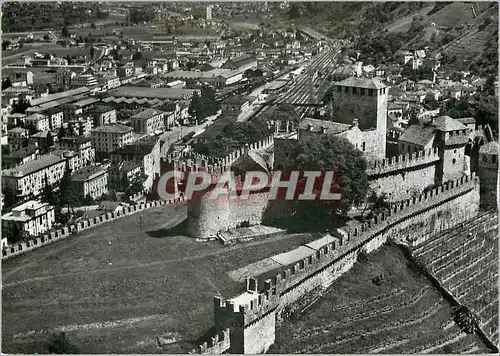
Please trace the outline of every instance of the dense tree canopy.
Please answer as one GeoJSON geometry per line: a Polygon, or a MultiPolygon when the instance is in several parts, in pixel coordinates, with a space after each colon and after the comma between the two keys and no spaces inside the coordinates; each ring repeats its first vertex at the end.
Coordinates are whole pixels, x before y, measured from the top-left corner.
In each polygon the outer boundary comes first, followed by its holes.
{"type": "Polygon", "coordinates": [[[267,138],[271,133],[265,121],[263,120],[255,120],[248,122],[238,122],[232,123],[226,126],[221,133],[212,140],[207,143],[201,142],[196,145],[195,150],[198,152],[209,156],[222,157],[226,156],[236,150],[243,148],[247,143],[250,144],[267,138]]]}

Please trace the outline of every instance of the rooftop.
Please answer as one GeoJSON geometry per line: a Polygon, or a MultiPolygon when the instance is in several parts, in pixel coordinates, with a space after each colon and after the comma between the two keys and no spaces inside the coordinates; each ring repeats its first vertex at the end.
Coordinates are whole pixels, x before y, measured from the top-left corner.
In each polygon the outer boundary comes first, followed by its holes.
{"type": "Polygon", "coordinates": [[[94,178],[103,174],[107,173],[107,169],[104,168],[100,166],[92,166],[90,167],[86,167],[74,172],[74,173],[71,177],[71,181],[78,182],[83,182],[94,178]]]}
{"type": "Polygon", "coordinates": [[[436,118],[435,117],[433,125],[437,130],[446,132],[453,131],[468,129],[464,124],[459,121],[448,116],[441,116],[436,118]]]}
{"type": "Polygon", "coordinates": [[[138,98],[161,99],[184,99],[190,97],[194,93],[195,89],[168,88],[150,88],[144,87],[122,86],[122,87],[108,92],[108,95],[117,98],[121,97],[132,98],[138,98]]]}
{"type": "Polygon", "coordinates": [[[19,166],[12,169],[9,169],[2,172],[4,176],[25,176],[31,174],[40,170],[51,166],[66,161],[59,156],[49,154],[42,156],[38,159],[19,166]]]}
{"type": "Polygon", "coordinates": [[[431,126],[424,127],[420,125],[410,125],[406,130],[399,139],[399,141],[412,143],[421,146],[427,145],[430,141],[434,139],[435,133],[435,128],[431,126]]]}
{"type": "Polygon", "coordinates": [[[354,126],[342,123],[339,123],[310,118],[305,118],[299,125],[300,130],[310,130],[312,127],[313,132],[320,132],[322,128],[325,128],[327,134],[338,134],[349,130],[354,126]]]}
{"type": "Polygon", "coordinates": [[[334,84],[338,86],[354,87],[372,89],[380,89],[389,87],[380,79],[376,77],[374,78],[355,77],[351,77],[334,84]]]}
{"type": "Polygon", "coordinates": [[[146,120],[158,115],[162,114],[163,112],[159,110],[151,108],[148,108],[132,116],[130,119],[142,120],[146,120]]]}
{"type": "Polygon", "coordinates": [[[132,132],[133,128],[132,127],[120,124],[105,124],[107,125],[102,125],[97,127],[92,130],[92,132],[111,133],[125,133],[132,132]]]}
{"type": "Polygon", "coordinates": [[[82,87],[78,88],[63,92],[60,93],[50,94],[45,97],[40,98],[32,100],[31,103],[32,106],[36,106],[60,99],[70,96],[76,95],[85,94],[90,92],[90,89],[86,87],[82,87]]]}

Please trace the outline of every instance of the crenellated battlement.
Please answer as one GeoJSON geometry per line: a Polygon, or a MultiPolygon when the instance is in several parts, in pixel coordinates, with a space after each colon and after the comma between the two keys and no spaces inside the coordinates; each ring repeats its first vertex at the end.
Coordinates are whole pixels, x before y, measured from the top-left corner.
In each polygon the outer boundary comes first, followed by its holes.
{"type": "Polygon", "coordinates": [[[210,342],[205,342],[201,345],[197,345],[199,346],[190,353],[195,354],[222,354],[230,348],[230,329],[228,328],[223,330],[221,334],[217,333],[213,338],[212,336],[210,342]]]}
{"type": "Polygon", "coordinates": [[[239,158],[249,151],[261,151],[271,147],[274,143],[274,136],[271,135],[266,139],[246,145],[246,146],[234,151],[225,157],[212,157],[192,152],[183,152],[179,155],[169,155],[162,159],[165,163],[174,165],[175,169],[185,172],[196,171],[205,171],[211,174],[223,173],[230,170],[232,164],[239,158]]]}
{"type": "Polygon", "coordinates": [[[284,266],[274,277],[261,280],[254,278],[247,278],[247,292],[234,298],[223,301],[221,297],[214,297],[214,303],[215,313],[234,314],[238,314],[245,328],[256,322],[270,312],[282,306],[284,298],[308,279],[335,264],[339,264],[338,270],[342,270],[347,265],[355,260],[357,251],[381,234],[385,234],[391,228],[417,215],[441,205],[473,190],[478,190],[478,178],[474,174],[451,181],[420,195],[391,206],[390,210],[376,216],[357,227],[350,229],[337,229],[335,236],[327,235],[296,249],[309,249],[310,253],[306,253],[306,257],[296,261],[292,264],[284,266]]]}
{"type": "Polygon", "coordinates": [[[367,174],[370,176],[382,175],[391,172],[398,171],[431,163],[440,160],[438,148],[432,148],[425,151],[414,152],[410,154],[401,155],[369,163],[367,170],[367,174]]]}

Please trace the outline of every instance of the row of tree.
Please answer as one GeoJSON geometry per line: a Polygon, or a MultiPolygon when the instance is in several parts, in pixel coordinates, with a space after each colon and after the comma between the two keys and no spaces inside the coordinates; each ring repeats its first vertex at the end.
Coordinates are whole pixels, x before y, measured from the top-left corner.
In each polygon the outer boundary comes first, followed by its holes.
{"type": "Polygon", "coordinates": [[[188,110],[189,115],[200,123],[204,121],[208,117],[214,115],[218,112],[219,108],[219,104],[216,98],[216,94],[214,89],[205,85],[201,90],[201,95],[198,95],[197,91],[194,92],[188,110]]]}

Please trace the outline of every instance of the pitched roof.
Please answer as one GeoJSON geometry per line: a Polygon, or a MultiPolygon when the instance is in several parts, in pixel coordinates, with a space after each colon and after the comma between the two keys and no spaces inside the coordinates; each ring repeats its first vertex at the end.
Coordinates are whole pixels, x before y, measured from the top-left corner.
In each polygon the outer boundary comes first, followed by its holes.
{"type": "Polygon", "coordinates": [[[431,126],[425,127],[418,125],[410,125],[406,130],[399,139],[399,141],[412,143],[421,146],[425,146],[434,138],[435,134],[435,128],[431,126]]]}
{"type": "Polygon", "coordinates": [[[453,131],[468,129],[466,126],[459,121],[448,116],[439,116],[441,117],[434,118],[434,122],[433,125],[437,130],[446,132],[453,131]]]}
{"type": "Polygon", "coordinates": [[[12,169],[6,170],[2,172],[4,176],[25,176],[45,168],[59,163],[64,161],[64,159],[58,156],[49,154],[40,157],[40,158],[17,167],[12,169]]]}
{"type": "Polygon", "coordinates": [[[376,77],[372,78],[358,77],[351,77],[335,83],[335,85],[339,86],[354,87],[372,89],[380,89],[389,87],[380,79],[376,77]]]}
{"type": "Polygon", "coordinates": [[[148,108],[130,117],[130,119],[145,120],[149,119],[155,116],[162,114],[163,112],[159,110],[151,108],[148,108]]]}
{"type": "Polygon", "coordinates": [[[120,124],[108,124],[106,125],[102,125],[97,127],[92,130],[94,132],[108,132],[123,133],[132,132],[133,128],[132,127],[120,124]]]}

